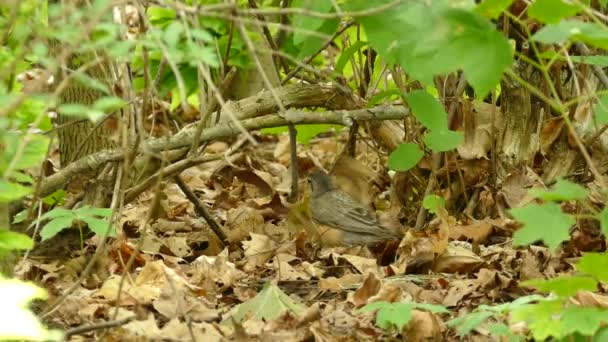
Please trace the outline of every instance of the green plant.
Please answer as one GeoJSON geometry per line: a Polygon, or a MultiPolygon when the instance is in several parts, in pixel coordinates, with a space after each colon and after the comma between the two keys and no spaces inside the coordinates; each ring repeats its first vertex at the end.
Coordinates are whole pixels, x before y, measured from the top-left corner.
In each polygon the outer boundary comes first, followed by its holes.
{"type": "Polygon", "coordinates": [[[512,333],[510,329],[504,322],[507,318],[509,313],[531,302],[537,302],[545,300],[544,296],[536,295],[531,295],[518,298],[511,302],[494,306],[481,305],[470,313],[453,319],[447,322],[448,326],[455,328],[460,336],[464,336],[479,328],[487,328],[491,334],[497,338],[505,337],[510,341],[521,341],[523,338],[512,333]]]}
{"type": "Polygon", "coordinates": [[[40,217],[40,221],[50,220],[40,231],[40,235],[43,241],[51,238],[63,230],[72,226],[73,222],[84,221],[92,231],[99,235],[115,236],[115,228],[111,223],[101,218],[110,218],[112,212],[111,209],[101,208],[94,208],[87,205],[77,209],[69,210],[61,208],[55,208],[40,217]]]}
{"type": "Polygon", "coordinates": [[[401,331],[406,324],[412,319],[412,310],[418,309],[434,313],[448,313],[449,311],[442,306],[438,305],[420,303],[410,302],[397,302],[393,303],[384,301],[380,301],[376,302],[370,303],[357,310],[360,313],[366,313],[376,311],[376,325],[385,330],[395,329],[401,331]]]}

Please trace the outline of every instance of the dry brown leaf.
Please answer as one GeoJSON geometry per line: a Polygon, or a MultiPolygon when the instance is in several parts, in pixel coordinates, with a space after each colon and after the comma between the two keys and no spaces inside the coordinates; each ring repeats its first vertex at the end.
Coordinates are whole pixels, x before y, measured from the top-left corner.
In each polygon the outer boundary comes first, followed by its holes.
{"type": "Polygon", "coordinates": [[[444,253],[437,257],[433,266],[433,270],[438,273],[470,273],[482,265],[484,260],[478,256],[471,250],[470,246],[466,247],[461,243],[458,244],[454,241],[449,243],[447,248],[444,253]]]}
{"type": "Polygon", "coordinates": [[[576,302],[577,305],[587,306],[589,307],[608,308],[608,296],[606,295],[599,294],[588,291],[578,291],[577,293],[571,300],[576,302]]]}
{"type": "Polygon", "coordinates": [[[352,303],[358,308],[363,306],[368,303],[369,298],[377,294],[380,289],[381,285],[381,281],[371,272],[367,274],[365,279],[361,285],[353,294],[352,303]]]}
{"type": "Polygon", "coordinates": [[[434,314],[429,312],[417,310],[412,310],[412,319],[404,329],[404,338],[408,341],[442,341],[443,339],[442,333],[445,328],[441,319],[434,314]]]}
{"type": "Polygon", "coordinates": [[[473,221],[472,223],[465,225],[455,225],[450,227],[450,231],[449,238],[453,240],[464,240],[479,244],[485,243],[493,231],[493,220],[486,219],[478,221],[473,221]]]}
{"type": "Polygon", "coordinates": [[[246,206],[242,206],[238,208],[229,210],[227,214],[227,218],[225,227],[227,228],[226,235],[228,236],[228,240],[232,243],[240,242],[246,239],[250,233],[262,230],[265,224],[264,219],[256,210],[246,206]]]}
{"type": "Polygon", "coordinates": [[[363,276],[359,274],[347,274],[339,278],[331,277],[323,278],[319,280],[319,289],[323,290],[336,291],[336,292],[351,288],[357,284],[360,284],[363,280],[363,276]]]}
{"type": "Polygon", "coordinates": [[[236,268],[235,264],[229,261],[228,260],[228,254],[227,250],[223,250],[220,254],[214,257],[206,256],[202,256],[198,258],[193,262],[191,271],[192,273],[190,280],[193,284],[200,286],[210,294],[222,293],[226,289],[233,287],[238,280],[245,278],[246,274],[236,268]]]}
{"type": "Polygon", "coordinates": [[[371,272],[378,276],[382,274],[379,267],[377,265],[375,258],[368,258],[355,255],[347,254],[343,254],[334,256],[339,259],[343,259],[347,261],[361,274],[367,274],[371,272]]]}
{"type": "Polygon", "coordinates": [[[463,103],[464,129],[464,140],[457,148],[459,155],[464,159],[476,159],[485,158],[492,145],[492,123],[494,123],[494,134],[498,134],[499,130],[503,127],[503,113],[499,108],[489,103],[479,101],[471,102],[466,101],[463,103]]]}
{"type": "Polygon", "coordinates": [[[268,236],[252,233],[250,232],[251,240],[242,242],[246,261],[242,269],[246,272],[252,271],[259,267],[264,266],[267,261],[272,257],[276,249],[276,245],[268,236]]]}

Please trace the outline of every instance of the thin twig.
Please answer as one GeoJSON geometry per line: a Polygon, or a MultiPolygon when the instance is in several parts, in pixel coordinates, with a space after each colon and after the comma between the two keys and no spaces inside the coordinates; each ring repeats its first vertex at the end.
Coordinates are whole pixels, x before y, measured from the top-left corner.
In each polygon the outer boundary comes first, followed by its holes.
{"type": "Polygon", "coordinates": [[[181,177],[178,175],[174,177],[175,182],[182,191],[191,202],[194,206],[197,213],[203,217],[208,224],[211,229],[216,235],[220,240],[225,247],[228,243],[228,239],[226,235],[220,226],[215,220],[201,201],[196,196],[185,183],[181,177]]]}
{"type": "Polygon", "coordinates": [[[78,335],[86,333],[93,331],[111,328],[121,326],[129,323],[134,320],[135,320],[136,316],[134,315],[122,319],[92,324],[88,325],[84,325],[69,329],[65,331],[64,335],[65,340],[68,340],[70,336],[78,335]]]}

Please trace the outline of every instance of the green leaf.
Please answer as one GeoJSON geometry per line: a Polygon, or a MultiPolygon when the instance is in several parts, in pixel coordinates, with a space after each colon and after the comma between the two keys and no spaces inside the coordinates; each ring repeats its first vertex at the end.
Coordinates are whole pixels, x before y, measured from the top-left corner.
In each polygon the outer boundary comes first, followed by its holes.
{"type": "MultiPolygon", "coordinates": [[[[293,19],[293,24],[296,29],[294,33],[293,37],[295,45],[299,45],[305,42],[310,36],[310,35],[297,29],[304,29],[312,31],[316,31],[328,20],[307,15],[295,15],[293,19]]],[[[330,13],[333,9],[332,1],[320,0],[294,0],[291,7],[304,9],[310,11],[320,13],[330,13]]]]}
{"type": "Polygon", "coordinates": [[[453,36],[451,40],[445,42],[445,51],[436,54],[435,63],[445,63],[445,65],[455,65],[452,67],[462,68],[467,79],[474,89],[478,98],[483,98],[499,84],[502,74],[512,64],[512,49],[507,39],[484,19],[476,16],[472,13],[460,10],[447,11],[446,19],[450,25],[453,36]],[[475,46],[475,51],[469,48],[475,46]]]}
{"type": "Polygon", "coordinates": [[[608,322],[608,312],[605,308],[587,307],[573,305],[565,308],[562,316],[563,332],[564,336],[572,335],[577,333],[586,336],[592,336],[603,326],[608,322]]]}
{"type": "MultiPolygon", "coordinates": [[[[46,155],[50,141],[49,137],[39,134],[33,134],[28,136],[29,141],[27,141],[23,151],[18,151],[19,146],[25,137],[20,132],[8,132],[4,135],[5,153],[2,157],[7,159],[14,164],[14,168],[18,170],[22,170],[40,165],[46,155]]],[[[11,174],[12,177],[18,176],[15,174],[11,174]]]]}
{"type": "MultiPolygon", "coordinates": [[[[608,56],[570,56],[570,60],[571,59],[573,63],[578,63],[591,65],[595,65],[604,67],[608,67],[608,56]]],[[[562,56],[560,59],[562,60],[566,60],[567,59],[562,56]]]]}
{"type": "Polygon", "coordinates": [[[511,213],[516,220],[522,222],[524,225],[513,234],[513,243],[516,245],[528,245],[538,240],[542,240],[549,248],[554,250],[563,242],[569,239],[569,228],[576,222],[573,217],[562,212],[559,205],[552,202],[539,205],[535,203],[529,204],[525,207],[512,209],[511,213]]]}
{"type": "MultiPolygon", "coordinates": [[[[296,125],[295,127],[297,132],[296,139],[298,142],[304,145],[308,144],[312,138],[316,137],[318,134],[326,132],[332,129],[332,128],[336,130],[342,129],[342,127],[338,125],[324,124],[312,124],[310,125],[296,125]]],[[[259,130],[263,134],[268,134],[279,135],[288,132],[288,126],[280,126],[278,127],[266,128],[259,130]]]]}
{"type": "Polygon", "coordinates": [[[150,6],[147,10],[147,15],[150,21],[153,25],[161,27],[169,24],[176,17],[176,13],[171,9],[164,7],[154,6],[150,6]]]}
{"type": "Polygon", "coordinates": [[[569,40],[574,41],[579,41],[604,49],[608,49],[608,31],[605,30],[604,27],[596,23],[590,22],[584,22],[577,20],[569,19],[571,20],[564,20],[557,24],[547,25],[540,30],[531,37],[532,40],[547,44],[562,44],[569,40]]]}
{"type": "Polygon", "coordinates": [[[607,236],[608,236],[608,207],[605,207],[599,214],[599,218],[601,230],[604,235],[607,236]]]}
{"type": "Polygon", "coordinates": [[[439,131],[447,129],[447,115],[441,103],[434,97],[425,91],[423,90],[414,90],[406,95],[405,98],[414,115],[421,123],[426,128],[439,131]]]}
{"type": "Polygon", "coordinates": [[[334,69],[337,73],[342,74],[344,68],[354,54],[356,52],[363,47],[368,45],[368,42],[356,41],[356,42],[342,52],[335,65],[335,69],[334,69]]]}
{"type": "Polygon", "coordinates": [[[33,240],[28,236],[24,234],[19,233],[10,231],[3,227],[0,227],[0,249],[9,250],[25,250],[32,249],[34,245],[33,240]]]}
{"type": "Polygon", "coordinates": [[[25,219],[27,219],[29,213],[29,209],[26,209],[22,210],[13,217],[13,221],[12,222],[13,224],[17,224],[25,221],[25,219]]]}
{"type": "Polygon", "coordinates": [[[494,324],[490,324],[487,328],[490,333],[495,336],[502,336],[507,337],[509,342],[523,341],[523,338],[517,335],[516,335],[512,332],[510,327],[503,323],[496,323],[494,324]]]}
{"type": "Polygon", "coordinates": [[[0,179],[0,203],[8,203],[30,194],[33,190],[29,187],[26,187],[19,184],[8,182],[6,180],[0,179]]]}
{"type": "Polygon", "coordinates": [[[580,200],[585,199],[588,195],[588,191],[583,187],[577,184],[564,179],[558,179],[555,185],[551,190],[532,189],[528,192],[534,196],[538,198],[542,199],[546,201],[559,201],[580,200]]]}
{"type": "Polygon", "coordinates": [[[20,171],[16,171],[11,174],[11,179],[18,183],[32,184],[35,182],[33,178],[31,176],[20,171]]]}
{"type": "MultiPolygon", "coordinates": [[[[299,49],[298,58],[302,59],[312,55],[320,49],[326,41],[326,38],[321,37],[314,35],[306,35],[306,36],[301,43],[296,45],[299,49]]],[[[322,26],[318,29],[318,33],[323,34],[329,37],[336,31],[339,25],[339,20],[335,19],[330,19],[324,21],[322,26]]]]}
{"type": "Polygon", "coordinates": [[[99,99],[93,104],[92,108],[101,112],[110,113],[120,109],[126,105],[126,101],[118,97],[114,96],[107,96],[99,99]]]}
{"type": "Polygon", "coordinates": [[[76,211],[76,213],[79,217],[92,216],[100,216],[105,218],[109,218],[110,217],[112,213],[112,209],[108,208],[99,208],[91,207],[87,205],[80,208],[76,211]]]}
{"type": "Polygon", "coordinates": [[[577,269],[581,272],[588,274],[603,282],[608,282],[608,254],[602,253],[585,253],[579,261],[577,265],[577,269]]]}
{"type": "Polygon", "coordinates": [[[378,310],[376,317],[376,325],[382,329],[387,330],[393,327],[400,330],[411,320],[412,316],[411,312],[414,307],[414,303],[391,303],[383,301],[379,301],[368,304],[356,311],[363,313],[378,310]]]}
{"type": "Polygon", "coordinates": [[[178,21],[173,21],[165,28],[163,36],[164,41],[166,42],[169,48],[173,48],[177,46],[178,42],[180,41],[181,35],[184,30],[182,23],[178,21]]]}
{"type": "Polygon", "coordinates": [[[463,133],[453,131],[445,129],[438,131],[432,130],[424,136],[424,140],[425,144],[434,152],[444,152],[449,151],[455,148],[461,144],[464,139],[463,133]]]}
{"type": "Polygon", "coordinates": [[[63,217],[67,217],[71,219],[75,219],[77,217],[73,210],[62,208],[56,207],[58,208],[54,208],[41,216],[39,220],[53,219],[63,217]]]}
{"type": "Polygon", "coordinates": [[[393,88],[394,89],[389,89],[378,93],[373,96],[368,102],[367,106],[372,107],[377,105],[383,101],[388,98],[401,96],[401,93],[399,89],[393,88]]]}
{"type": "MultiPolygon", "coordinates": [[[[482,97],[497,86],[505,69],[511,65],[513,59],[511,47],[505,37],[486,19],[475,13],[462,9],[449,8],[444,0],[431,2],[408,2],[385,11],[358,19],[364,28],[370,43],[385,58],[387,63],[399,63],[410,76],[427,84],[432,84],[434,75],[445,74],[462,69],[468,80],[475,90],[477,96],[482,97]]],[[[349,1],[349,9],[365,10],[379,6],[385,2],[375,0],[349,1]]]]}
{"type": "Polygon", "coordinates": [[[86,74],[82,72],[74,72],[72,75],[74,79],[83,85],[91,89],[99,91],[105,94],[111,94],[111,93],[107,85],[101,81],[86,74]]]}
{"type": "Polygon", "coordinates": [[[190,35],[194,38],[202,42],[211,43],[215,41],[214,37],[207,30],[200,28],[190,28],[190,35]]]}
{"type": "Polygon", "coordinates": [[[435,195],[428,195],[424,197],[423,203],[423,207],[433,214],[437,214],[438,212],[441,208],[445,208],[445,199],[439,196],[435,195]]]}
{"type": "Polygon", "coordinates": [[[554,293],[561,297],[569,297],[574,295],[579,291],[585,290],[588,291],[595,291],[598,284],[596,280],[587,276],[563,276],[549,279],[533,279],[521,282],[519,286],[533,287],[542,292],[547,293],[554,293]]]}
{"type": "Polygon", "coordinates": [[[484,0],[475,8],[475,12],[479,14],[492,19],[496,19],[506,10],[507,10],[513,1],[514,0],[484,0]]]}
{"type": "Polygon", "coordinates": [[[451,327],[458,327],[457,331],[460,336],[463,336],[468,334],[475,329],[479,327],[490,318],[494,316],[494,313],[490,311],[480,311],[476,312],[473,312],[469,314],[453,319],[447,322],[447,325],[451,327]]]}
{"type": "Polygon", "coordinates": [[[321,133],[326,132],[335,127],[335,125],[325,124],[316,124],[312,125],[296,125],[297,135],[297,141],[305,145],[309,143],[311,139],[321,133]]]}
{"type": "Polygon", "coordinates": [[[275,285],[268,283],[264,286],[261,292],[257,294],[254,298],[237,306],[233,314],[223,322],[230,322],[230,318],[238,322],[243,322],[250,317],[257,320],[271,320],[277,317],[281,314],[286,311],[299,315],[305,311],[305,307],[295,302],[275,285]]]}
{"type": "Polygon", "coordinates": [[[72,116],[76,117],[85,118],[89,109],[89,107],[81,104],[73,103],[66,103],[68,104],[63,104],[59,106],[57,110],[60,114],[68,116],[72,116]]]}
{"type": "Polygon", "coordinates": [[[108,231],[107,236],[112,237],[116,236],[116,230],[114,226],[110,224],[105,220],[100,219],[88,216],[84,216],[86,217],[81,217],[82,220],[88,224],[89,229],[99,236],[104,236],[108,231]]]}
{"type": "Polygon", "coordinates": [[[41,229],[40,234],[42,241],[48,240],[56,235],[63,230],[72,226],[72,217],[60,217],[52,220],[48,223],[41,229]]]}
{"type": "Polygon", "coordinates": [[[419,161],[423,158],[424,154],[419,148],[416,144],[408,143],[401,143],[395,150],[390,153],[388,160],[388,166],[391,170],[400,171],[406,171],[416,166],[419,161]]]}
{"type": "Polygon", "coordinates": [[[598,103],[594,106],[595,120],[598,125],[604,125],[608,123],[608,94],[604,94],[599,96],[598,103]]]}
{"type": "Polygon", "coordinates": [[[47,196],[43,198],[43,202],[48,205],[50,206],[61,205],[64,203],[64,199],[66,195],[66,194],[65,190],[60,189],[47,196]]]}
{"type": "Polygon", "coordinates": [[[385,330],[387,330],[394,327],[400,330],[411,320],[412,316],[411,311],[414,309],[419,309],[435,313],[445,313],[449,311],[442,306],[430,304],[408,302],[404,303],[399,302],[395,303],[392,303],[384,301],[379,301],[377,302],[370,303],[359,309],[355,312],[362,313],[370,312],[378,310],[376,316],[376,325],[385,330]]]}
{"type": "Polygon", "coordinates": [[[559,338],[563,336],[563,327],[560,320],[563,309],[563,300],[546,300],[538,303],[526,305],[520,307],[514,308],[510,315],[510,321],[515,324],[522,321],[526,322],[534,338],[539,341],[543,341],[552,336],[559,338]]]}
{"type": "Polygon", "coordinates": [[[553,24],[557,23],[564,18],[573,16],[579,12],[580,10],[579,6],[568,4],[561,0],[536,0],[528,7],[527,14],[532,18],[534,18],[544,23],[548,23],[553,24]]]}

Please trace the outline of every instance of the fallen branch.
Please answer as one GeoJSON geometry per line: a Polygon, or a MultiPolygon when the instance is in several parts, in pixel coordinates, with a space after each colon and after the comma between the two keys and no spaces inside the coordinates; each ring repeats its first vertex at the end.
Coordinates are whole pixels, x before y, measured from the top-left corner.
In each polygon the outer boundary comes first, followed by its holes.
{"type": "MultiPolygon", "coordinates": [[[[333,124],[350,126],[356,121],[381,120],[400,120],[407,116],[409,112],[406,108],[393,106],[382,106],[372,108],[349,111],[345,110],[322,112],[309,112],[290,109],[285,116],[273,114],[240,121],[242,126],[249,131],[267,128],[285,126],[291,123],[295,125],[308,124],[333,124]]],[[[78,175],[91,170],[96,170],[108,162],[121,161],[124,157],[124,152],[120,150],[104,150],[80,159],[53,175],[43,180],[40,189],[40,196],[45,197],[71,181],[78,175]]],[[[191,145],[196,131],[196,123],[187,126],[174,136],[165,138],[151,139],[141,144],[138,153],[160,152],[182,148],[191,145]]],[[[199,143],[227,138],[237,136],[240,132],[231,122],[227,122],[205,130],[199,135],[199,143]]]]}
{"type": "Polygon", "coordinates": [[[85,325],[72,328],[66,331],[64,336],[67,341],[71,336],[87,333],[92,331],[106,329],[121,326],[129,323],[135,319],[135,316],[130,316],[123,319],[112,321],[103,322],[89,325],[85,325]]]}

